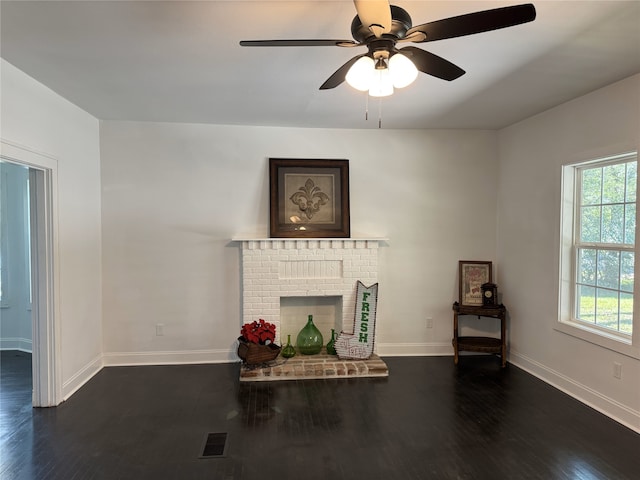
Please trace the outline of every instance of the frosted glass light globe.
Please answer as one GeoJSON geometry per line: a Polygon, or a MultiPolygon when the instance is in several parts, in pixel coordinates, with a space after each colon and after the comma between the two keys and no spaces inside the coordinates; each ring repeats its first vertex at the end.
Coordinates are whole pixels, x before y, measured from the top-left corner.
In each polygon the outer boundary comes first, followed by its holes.
{"type": "Polygon", "coordinates": [[[367,56],[363,56],[354,63],[349,70],[345,78],[348,84],[354,88],[361,91],[365,91],[369,89],[371,84],[373,73],[374,75],[374,60],[367,56]]]}
{"type": "Polygon", "coordinates": [[[394,87],[399,88],[403,88],[414,82],[418,75],[418,70],[412,61],[404,55],[399,53],[397,53],[391,57],[389,61],[389,69],[392,81],[394,87]]]}
{"type": "Polygon", "coordinates": [[[390,73],[389,68],[382,69],[376,69],[373,78],[369,91],[369,95],[373,97],[381,97],[388,96],[393,94],[393,85],[390,73]]]}

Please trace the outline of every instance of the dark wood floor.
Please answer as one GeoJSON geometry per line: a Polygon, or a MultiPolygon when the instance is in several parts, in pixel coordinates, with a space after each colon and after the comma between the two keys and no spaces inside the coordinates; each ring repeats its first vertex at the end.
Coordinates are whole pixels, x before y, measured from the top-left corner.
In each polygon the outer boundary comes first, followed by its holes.
{"type": "Polygon", "coordinates": [[[2,352],[0,395],[0,479],[28,479],[159,479],[282,480],[505,479],[640,479],[640,436],[511,365],[502,370],[494,357],[463,357],[456,369],[451,357],[423,357],[385,358],[391,374],[387,379],[314,380],[239,384],[239,364],[175,366],[117,367],[105,368],[59,408],[31,409],[30,356],[19,352],[2,352]],[[200,459],[206,433],[228,433],[225,457],[200,459]]]}

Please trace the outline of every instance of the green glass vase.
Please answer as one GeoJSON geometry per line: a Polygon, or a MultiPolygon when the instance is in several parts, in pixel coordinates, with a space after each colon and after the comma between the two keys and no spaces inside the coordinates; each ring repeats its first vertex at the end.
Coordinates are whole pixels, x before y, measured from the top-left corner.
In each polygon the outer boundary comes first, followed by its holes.
{"type": "Polygon", "coordinates": [[[293,357],[297,354],[293,345],[291,345],[291,335],[287,335],[287,342],[286,346],[282,349],[281,354],[284,358],[289,358],[293,357]]]}
{"type": "Polygon", "coordinates": [[[298,334],[297,339],[297,347],[301,354],[306,355],[314,355],[321,352],[323,345],[323,338],[321,333],[313,322],[313,316],[309,314],[307,323],[298,334]]]}
{"type": "Polygon", "coordinates": [[[337,352],[335,348],[335,329],[331,329],[331,340],[327,343],[326,348],[327,354],[332,355],[337,355],[337,352]]]}

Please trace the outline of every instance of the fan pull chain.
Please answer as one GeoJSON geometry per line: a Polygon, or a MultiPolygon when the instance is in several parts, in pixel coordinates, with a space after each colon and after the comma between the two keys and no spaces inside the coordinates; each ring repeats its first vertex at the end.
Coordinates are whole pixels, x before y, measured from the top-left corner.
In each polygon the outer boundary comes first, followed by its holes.
{"type": "MultiPolygon", "coordinates": [[[[382,99],[380,96],[378,99],[378,128],[381,129],[382,123],[382,99]]],[[[365,121],[368,121],[369,107],[369,98],[370,96],[367,92],[366,96],[365,111],[365,121]]]]}
{"type": "Polygon", "coordinates": [[[368,121],[368,115],[369,99],[369,95],[367,91],[366,96],[365,113],[365,121],[368,121]]]}

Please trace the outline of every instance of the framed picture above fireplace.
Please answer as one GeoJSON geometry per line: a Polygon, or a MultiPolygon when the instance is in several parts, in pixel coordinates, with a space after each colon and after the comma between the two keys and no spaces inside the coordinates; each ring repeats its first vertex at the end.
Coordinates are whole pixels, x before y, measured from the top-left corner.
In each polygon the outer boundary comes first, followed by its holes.
{"type": "Polygon", "coordinates": [[[349,184],[349,160],[313,159],[293,159],[269,158],[270,197],[270,237],[331,238],[342,238],[350,236],[349,184]]]}

